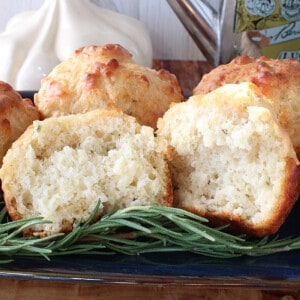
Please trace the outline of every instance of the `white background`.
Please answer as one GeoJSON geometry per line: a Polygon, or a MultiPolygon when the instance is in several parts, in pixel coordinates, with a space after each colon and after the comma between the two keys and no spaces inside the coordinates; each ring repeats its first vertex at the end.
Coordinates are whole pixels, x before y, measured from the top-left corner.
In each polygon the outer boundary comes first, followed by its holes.
{"type": "MultiPolygon", "coordinates": [[[[101,7],[110,9],[136,18],[142,21],[146,26],[149,32],[152,41],[153,49],[153,58],[157,59],[188,60],[204,60],[203,56],[186,30],[171,8],[166,0],[91,0],[101,7]]],[[[7,23],[12,16],[20,12],[28,10],[36,10],[42,6],[44,0],[0,0],[0,32],[4,31],[7,23]]]]}

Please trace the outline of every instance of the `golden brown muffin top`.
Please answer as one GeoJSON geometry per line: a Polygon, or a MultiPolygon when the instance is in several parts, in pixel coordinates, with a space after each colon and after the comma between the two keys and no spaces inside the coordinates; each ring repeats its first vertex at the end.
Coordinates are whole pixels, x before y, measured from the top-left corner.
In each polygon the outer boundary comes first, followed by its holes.
{"type": "Polygon", "coordinates": [[[75,51],[74,55],[54,68],[52,72],[45,78],[41,81],[41,88],[34,98],[36,104],[44,117],[64,115],[78,113],[83,113],[100,108],[110,109],[119,108],[125,113],[136,117],[139,123],[143,125],[147,125],[155,128],[157,120],[168,109],[171,102],[180,102],[184,100],[180,86],[175,76],[164,70],[157,71],[140,65],[136,63],[132,60],[132,56],[126,49],[119,45],[115,44],[108,44],[103,46],[91,46],[83,47],[75,51]]]}
{"type": "Polygon", "coordinates": [[[0,81],[0,165],[2,165],[2,160],[7,151],[11,145],[25,130],[33,121],[33,120],[40,119],[40,114],[30,99],[23,99],[19,93],[15,91],[13,87],[6,82],[0,81]]]}
{"type": "Polygon", "coordinates": [[[248,56],[240,56],[233,59],[229,64],[221,65],[205,75],[193,91],[193,95],[201,94],[205,94],[212,91],[221,86],[232,83],[250,82],[255,84],[269,100],[273,108],[282,127],[287,130],[291,138],[297,153],[300,152],[300,73],[300,61],[291,58],[282,60],[269,58],[264,56],[256,59],[248,56]]]}

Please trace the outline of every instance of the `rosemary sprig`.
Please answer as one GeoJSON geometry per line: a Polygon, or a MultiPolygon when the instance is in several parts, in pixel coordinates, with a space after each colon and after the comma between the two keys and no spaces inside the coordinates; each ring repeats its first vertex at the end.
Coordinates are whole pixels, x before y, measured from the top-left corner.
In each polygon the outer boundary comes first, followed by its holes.
{"type": "Polygon", "coordinates": [[[10,262],[16,256],[41,256],[49,260],[51,256],[81,254],[87,254],[110,255],[116,253],[123,253],[129,255],[137,255],[142,253],[159,252],[187,251],[203,255],[221,258],[230,258],[244,255],[257,256],[300,249],[300,237],[280,239],[276,238],[267,238],[251,240],[244,236],[237,236],[224,232],[224,227],[212,228],[207,225],[208,220],[181,209],[176,208],[153,206],[142,206],[119,209],[106,214],[98,222],[92,222],[100,204],[100,200],[97,206],[87,222],[78,225],[68,234],[58,234],[42,238],[26,238],[22,236],[22,230],[34,225],[48,222],[40,218],[16,221],[3,221],[7,218],[5,206],[1,210],[0,215],[2,222],[0,226],[0,263],[10,262]]]}

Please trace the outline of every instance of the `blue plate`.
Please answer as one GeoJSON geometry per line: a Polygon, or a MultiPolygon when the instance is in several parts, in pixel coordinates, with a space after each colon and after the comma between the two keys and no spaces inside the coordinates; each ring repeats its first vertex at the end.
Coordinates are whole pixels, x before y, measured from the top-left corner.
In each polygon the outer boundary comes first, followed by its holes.
{"type": "MultiPolygon", "coordinates": [[[[238,286],[276,288],[300,287],[300,250],[258,257],[252,257],[246,256],[238,258],[222,259],[212,258],[187,252],[146,254],[137,256],[128,256],[119,254],[113,255],[90,255],[86,256],[80,255],[54,257],[49,261],[40,257],[17,257],[13,263],[0,265],[0,277],[11,278],[36,279],[89,282],[121,283],[172,285],[176,284],[210,286],[238,286]]],[[[290,236],[300,236],[300,202],[298,201],[279,233],[280,238],[290,236]]],[[[33,92],[22,92],[22,96],[32,98],[33,92]]]]}
{"type": "MultiPolygon", "coordinates": [[[[257,257],[244,256],[244,257],[225,259],[213,258],[186,252],[166,253],[157,253],[134,256],[128,256],[119,254],[113,255],[79,255],[54,257],[49,261],[39,257],[17,257],[13,263],[0,266],[0,277],[15,278],[29,279],[27,278],[54,280],[71,281],[121,283],[134,283],[170,285],[175,284],[218,286],[243,286],[275,288],[295,287],[300,285],[300,251],[296,250],[272,255],[257,257]]],[[[280,238],[292,235],[300,235],[299,217],[300,209],[300,202],[298,202],[279,232],[280,238]]]]}

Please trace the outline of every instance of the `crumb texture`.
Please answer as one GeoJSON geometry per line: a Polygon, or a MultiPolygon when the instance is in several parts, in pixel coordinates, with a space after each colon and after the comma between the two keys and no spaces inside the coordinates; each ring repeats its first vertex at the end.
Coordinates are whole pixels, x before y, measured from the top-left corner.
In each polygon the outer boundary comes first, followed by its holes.
{"type": "Polygon", "coordinates": [[[0,173],[3,184],[4,193],[8,208],[16,218],[27,218],[37,216],[42,216],[53,223],[34,230],[41,230],[46,234],[68,230],[81,219],[86,220],[94,209],[99,199],[102,201],[98,216],[113,209],[139,205],[169,205],[172,198],[168,168],[165,160],[167,145],[164,140],[154,137],[153,128],[141,126],[132,118],[121,113],[96,110],[86,114],[52,118],[36,122],[22,137],[9,152],[0,173]]]}
{"type": "Polygon", "coordinates": [[[291,58],[287,59],[274,59],[263,56],[258,58],[254,58],[247,56],[237,56],[230,63],[218,66],[203,76],[198,84],[193,91],[193,95],[202,95],[210,92],[221,86],[228,84],[236,84],[246,82],[250,82],[256,85],[263,94],[267,97],[267,101],[272,105],[273,110],[277,117],[281,126],[289,133],[296,152],[300,157],[300,83],[300,61],[291,58]]]}
{"type": "Polygon", "coordinates": [[[264,102],[264,97],[258,92],[252,84],[245,83],[240,85],[227,85],[204,96],[193,96],[185,103],[174,105],[160,121],[158,133],[166,138],[172,147],[173,157],[171,164],[172,175],[174,183],[174,199],[178,206],[212,218],[235,222],[246,231],[260,235],[274,230],[278,225],[281,213],[286,214],[285,210],[289,210],[295,199],[290,199],[287,183],[292,177],[291,161],[295,168],[298,163],[290,138],[278,124],[275,116],[264,102]]]}

